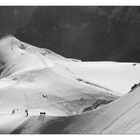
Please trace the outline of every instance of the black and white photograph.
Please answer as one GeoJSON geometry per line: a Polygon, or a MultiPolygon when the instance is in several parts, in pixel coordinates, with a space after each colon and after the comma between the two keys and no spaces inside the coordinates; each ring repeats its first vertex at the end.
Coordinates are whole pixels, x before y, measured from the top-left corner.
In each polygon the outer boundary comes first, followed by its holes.
{"type": "Polygon", "coordinates": [[[92,5],[20,5],[4,6],[0,5],[0,134],[79,134],[140,134],[140,6],[136,5],[107,5],[104,6],[92,5]]]}

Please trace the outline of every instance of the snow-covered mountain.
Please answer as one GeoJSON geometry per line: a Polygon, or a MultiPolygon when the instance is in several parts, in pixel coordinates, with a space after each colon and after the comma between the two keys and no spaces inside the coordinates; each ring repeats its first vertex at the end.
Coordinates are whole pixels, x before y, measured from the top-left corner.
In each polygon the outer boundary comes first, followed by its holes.
{"type": "MultiPolygon", "coordinates": [[[[138,75],[140,74],[140,67],[139,63],[129,63],[107,62],[83,62],[79,60],[63,57],[47,49],[39,48],[23,42],[15,38],[14,36],[6,34],[0,34],[0,74],[0,133],[44,133],[52,132],[53,133],[51,128],[55,125],[50,123],[45,132],[44,129],[52,119],[61,126],[58,121],[59,121],[63,124],[67,119],[69,123],[65,126],[58,132],[79,133],[87,133],[102,132],[100,131],[94,131],[95,127],[89,131],[87,129],[81,130],[80,126],[85,125],[85,127],[89,127],[93,124],[90,121],[97,124],[97,129],[100,128],[102,122],[101,118],[108,119],[104,121],[107,122],[112,120],[109,118],[116,114],[114,112],[118,113],[125,111],[125,107],[127,104],[131,106],[131,97],[128,97],[133,93],[129,93],[134,85],[135,84],[139,83],[140,79],[138,75]],[[40,112],[46,113],[46,117],[43,123],[40,116],[40,112]],[[37,123],[30,124],[33,129],[28,130],[28,124],[36,121],[37,123]],[[74,131],[63,131],[69,127],[74,131]],[[119,109],[116,104],[120,102],[120,107],[124,109],[119,109]],[[109,113],[107,112],[109,107],[111,108],[109,113]],[[89,116],[87,120],[84,116],[89,116]],[[84,119],[83,123],[81,123],[81,119],[84,119]],[[125,104],[123,107],[123,100],[124,100],[125,104]],[[93,111],[89,113],[85,113],[88,111],[93,111]],[[41,123],[35,120],[41,120],[41,123]],[[95,112],[99,112],[97,116],[95,112]],[[96,117],[94,121],[94,113],[96,117]],[[102,116],[102,109],[104,114],[102,116]],[[77,122],[74,121],[76,117],[77,122]],[[76,127],[72,124],[75,123],[76,127]],[[49,126],[51,130],[48,130],[49,126]],[[28,111],[28,117],[27,114],[27,109],[28,111]]],[[[54,129],[54,133],[58,133],[54,129]]]]}

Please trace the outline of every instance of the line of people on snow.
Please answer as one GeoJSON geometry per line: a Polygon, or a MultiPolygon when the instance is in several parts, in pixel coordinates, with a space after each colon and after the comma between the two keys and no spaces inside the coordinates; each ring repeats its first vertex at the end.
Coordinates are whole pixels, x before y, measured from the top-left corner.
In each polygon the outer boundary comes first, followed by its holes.
{"type": "MultiPolygon", "coordinates": [[[[19,111],[18,107],[17,109],[13,109],[11,115],[12,113],[12,115],[16,113],[16,111],[19,111]]],[[[29,113],[28,114],[28,110],[25,110],[26,117],[28,117],[29,113]]]]}
{"type": "MultiPolygon", "coordinates": [[[[45,118],[46,112],[40,112],[39,119],[41,119],[41,120],[45,118]]],[[[12,113],[12,115],[16,113],[16,111],[19,111],[19,109],[13,109],[11,115],[12,113]]],[[[29,115],[28,109],[25,110],[26,117],[30,116],[29,115]]]]}

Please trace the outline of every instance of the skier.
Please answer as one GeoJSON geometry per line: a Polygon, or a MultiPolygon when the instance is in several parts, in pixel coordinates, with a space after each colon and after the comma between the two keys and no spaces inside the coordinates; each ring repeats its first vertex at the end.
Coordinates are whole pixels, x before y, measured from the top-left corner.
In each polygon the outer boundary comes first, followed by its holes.
{"type": "Polygon", "coordinates": [[[45,98],[49,97],[45,94],[41,95],[45,98]]]}
{"type": "Polygon", "coordinates": [[[25,110],[26,116],[27,118],[28,116],[28,110],[25,110]]]}
{"type": "Polygon", "coordinates": [[[13,109],[12,112],[12,114],[15,114],[15,109],[13,109]]]}

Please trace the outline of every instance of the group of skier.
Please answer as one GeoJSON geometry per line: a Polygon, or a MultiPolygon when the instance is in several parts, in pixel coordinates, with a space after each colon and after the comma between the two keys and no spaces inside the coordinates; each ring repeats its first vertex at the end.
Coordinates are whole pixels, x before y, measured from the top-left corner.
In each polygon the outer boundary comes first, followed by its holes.
{"type": "MultiPolygon", "coordinates": [[[[19,109],[13,109],[11,115],[12,113],[12,115],[16,113],[16,111],[19,111],[19,109]]],[[[26,117],[28,117],[29,113],[28,114],[28,110],[25,110],[26,117]]]]}
{"type": "MultiPolygon", "coordinates": [[[[46,112],[40,112],[40,118],[42,116],[44,118],[46,114],[46,112]]],[[[12,115],[16,113],[16,111],[19,111],[19,109],[13,109],[11,115],[12,113],[12,115]]],[[[29,113],[27,108],[25,111],[26,117],[28,117],[29,113]]]]}

